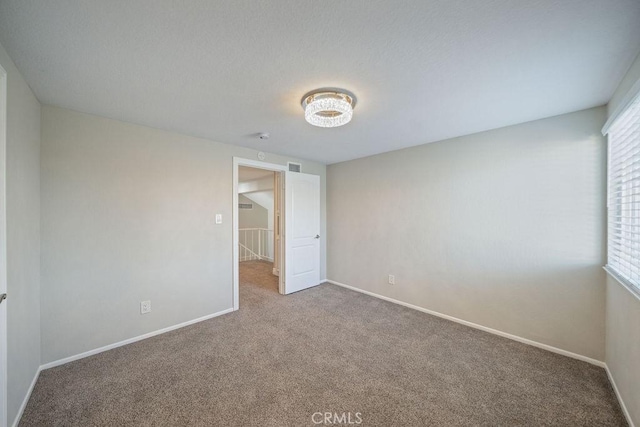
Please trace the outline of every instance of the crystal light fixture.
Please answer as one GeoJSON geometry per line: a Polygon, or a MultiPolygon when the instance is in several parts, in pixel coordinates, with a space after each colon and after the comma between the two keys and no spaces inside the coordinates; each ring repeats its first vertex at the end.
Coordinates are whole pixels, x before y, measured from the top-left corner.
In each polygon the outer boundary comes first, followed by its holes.
{"type": "Polygon", "coordinates": [[[337,127],[346,124],[352,119],[353,111],[356,100],[354,95],[344,90],[332,89],[318,89],[304,95],[301,102],[302,106],[305,111],[305,117],[306,121],[315,126],[322,127],[337,127]]]}

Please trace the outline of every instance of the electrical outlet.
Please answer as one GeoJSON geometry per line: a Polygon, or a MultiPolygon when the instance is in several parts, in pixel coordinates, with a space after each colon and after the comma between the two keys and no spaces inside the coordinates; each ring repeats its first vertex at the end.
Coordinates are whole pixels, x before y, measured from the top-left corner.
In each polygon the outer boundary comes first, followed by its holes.
{"type": "Polygon", "coordinates": [[[145,301],[142,301],[140,304],[140,312],[141,314],[145,314],[151,312],[151,301],[149,300],[145,301]]]}
{"type": "Polygon", "coordinates": [[[389,275],[388,278],[388,282],[390,285],[394,285],[395,283],[395,276],[393,275],[389,275]]]}

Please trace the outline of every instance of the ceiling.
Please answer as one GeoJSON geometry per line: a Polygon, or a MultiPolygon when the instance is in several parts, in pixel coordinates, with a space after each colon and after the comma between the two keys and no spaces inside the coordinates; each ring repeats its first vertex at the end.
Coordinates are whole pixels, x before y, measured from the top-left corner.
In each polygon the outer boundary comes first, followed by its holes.
{"type": "Polygon", "coordinates": [[[268,177],[273,177],[275,172],[266,170],[248,167],[241,166],[239,167],[238,182],[248,182],[262,179],[268,177]]]}
{"type": "Polygon", "coordinates": [[[291,156],[332,163],[602,105],[606,103],[640,49],[640,2],[636,0],[402,0],[271,0],[193,0],[181,3],[173,0],[107,1],[66,0],[0,1],[0,40],[41,102],[162,129],[291,156]],[[322,87],[342,87],[359,97],[352,122],[338,129],[316,128],[305,122],[299,100],[306,91],[322,87]],[[262,142],[254,134],[268,131],[272,138],[262,142]]]}

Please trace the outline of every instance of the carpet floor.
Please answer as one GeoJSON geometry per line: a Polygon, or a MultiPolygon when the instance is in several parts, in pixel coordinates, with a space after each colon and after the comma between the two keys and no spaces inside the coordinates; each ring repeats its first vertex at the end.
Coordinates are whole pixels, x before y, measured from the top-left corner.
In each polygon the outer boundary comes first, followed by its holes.
{"type": "Polygon", "coordinates": [[[239,311],[57,367],[42,371],[19,426],[292,426],[335,425],[390,426],[618,426],[626,424],[604,369],[328,284],[283,297],[277,293],[277,279],[270,274],[271,264],[260,262],[242,262],[239,311]]]}

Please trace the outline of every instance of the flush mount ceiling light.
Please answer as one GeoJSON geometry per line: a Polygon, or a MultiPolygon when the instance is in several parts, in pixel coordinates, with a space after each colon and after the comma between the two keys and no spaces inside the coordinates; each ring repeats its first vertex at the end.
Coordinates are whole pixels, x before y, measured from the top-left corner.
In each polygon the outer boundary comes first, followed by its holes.
{"type": "Polygon", "coordinates": [[[318,89],[304,95],[301,102],[302,106],[305,111],[305,117],[306,121],[315,126],[322,127],[338,127],[346,124],[351,120],[356,101],[355,95],[347,91],[336,89],[318,89]]]}

